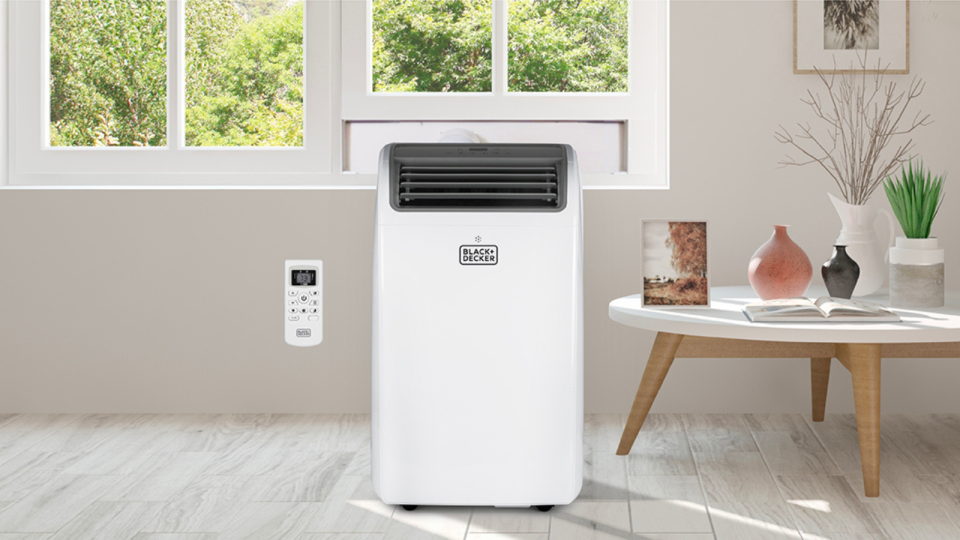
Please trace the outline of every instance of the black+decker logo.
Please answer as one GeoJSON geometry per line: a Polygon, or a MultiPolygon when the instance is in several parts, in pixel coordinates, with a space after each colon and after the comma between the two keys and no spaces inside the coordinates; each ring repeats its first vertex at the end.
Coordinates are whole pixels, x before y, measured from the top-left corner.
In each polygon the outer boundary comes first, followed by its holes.
{"type": "Polygon", "coordinates": [[[498,261],[498,247],[495,245],[477,245],[473,246],[467,245],[462,245],[459,249],[459,260],[461,265],[496,265],[498,261]]]}

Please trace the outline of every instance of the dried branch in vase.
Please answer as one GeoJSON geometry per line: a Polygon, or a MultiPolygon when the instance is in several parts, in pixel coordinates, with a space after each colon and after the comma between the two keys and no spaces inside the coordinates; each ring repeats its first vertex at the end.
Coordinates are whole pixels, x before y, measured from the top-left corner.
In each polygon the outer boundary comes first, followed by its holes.
{"type": "Polygon", "coordinates": [[[792,146],[804,156],[799,162],[788,154],[784,160],[779,162],[780,167],[807,165],[817,163],[833,178],[847,203],[863,205],[887,176],[909,160],[915,142],[909,136],[915,129],[931,124],[930,116],[918,111],[909,122],[904,121],[913,100],[920,96],[926,83],[915,76],[906,90],[898,90],[897,83],[886,81],[886,70],[878,63],[874,73],[867,74],[867,60],[865,55],[860,61],[861,72],[836,74],[836,64],[832,74],[826,75],[817,68],[817,73],[826,90],[825,96],[808,89],[806,98],[801,98],[825,124],[823,131],[815,130],[808,124],[797,123],[798,132],[792,133],[782,125],[775,135],[778,142],[792,146]],[[899,141],[907,137],[906,142],[890,145],[895,138],[899,141]]]}

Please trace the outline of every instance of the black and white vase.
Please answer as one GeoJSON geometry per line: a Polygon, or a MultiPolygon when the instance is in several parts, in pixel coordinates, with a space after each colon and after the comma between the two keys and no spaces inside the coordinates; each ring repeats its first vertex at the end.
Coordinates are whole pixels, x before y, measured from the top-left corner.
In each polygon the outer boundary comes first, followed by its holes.
{"type": "Polygon", "coordinates": [[[822,276],[830,297],[850,299],[857,284],[860,274],[859,265],[847,254],[845,245],[835,245],[831,259],[824,263],[821,269],[822,276]]]}

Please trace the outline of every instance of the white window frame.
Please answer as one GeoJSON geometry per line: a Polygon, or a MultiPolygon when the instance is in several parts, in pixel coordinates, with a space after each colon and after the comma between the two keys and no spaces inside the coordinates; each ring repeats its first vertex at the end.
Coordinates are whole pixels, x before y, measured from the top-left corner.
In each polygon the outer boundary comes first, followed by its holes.
{"type": "Polygon", "coordinates": [[[506,82],[496,69],[506,65],[506,0],[494,0],[494,92],[468,95],[372,94],[369,79],[370,33],[368,0],[305,0],[304,26],[304,147],[294,148],[221,148],[187,147],[183,144],[183,0],[167,0],[168,17],[168,146],[161,148],[114,147],[108,148],[50,147],[44,139],[49,125],[47,64],[49,60],[47,0],[0,0],[0,30],[6,30],[7,53],[0,61],[0,102],[7,102],[6,110],[0,109],[0,145],[7,138],[6,153],[0,161],[0,187],[160,187],[191,188],[222,187],[348,189],[373,189],[377,175],[343,173],[345,123],[356,120],[499,120],[618,121],[626,123],[627,173],[583,175],[587,189],[663,189],[668,187],[668,74],[669,13],[668,0],[631,0],[630,92],[611,94],[506,93],[506,82]]]}
{"type": "Polygon", "coordinates": [[[321,183],[324,173],[329,173],[333,143],[331,89],[333,45],[338,39],[338,3],[329,1],[313,0],[304,1],[304,143],[302,147],[187,147],[183,141],[184,118],[183,0],[167,0],[167,146],[150,148],[132,147],[50,147],[47,140],[49,120],[49,0],[14,0],[9,2],[8,36],[11,80],[8,103],[9,139],[8,185],[267,185],[274,184],[307,185],[321,183]]]}
{"type": "Polygon", "coordinates": [[[635,188],[668,188],[668,29],[669,7],[667,0],[630,0],[629,91],[621,93],[580,93],[508,92],[506,77],[507,57],[507,0],[493,0],[492,73],[492,92],[436,93],[376,93],[372,91],[372,2],[368,0],[344,0],[342,10],[342,94],[341,121],[416,121],[420,120],[473,121],[621,121],[626,125],[626,174],[583,174],[586,187],[635,188]]]}

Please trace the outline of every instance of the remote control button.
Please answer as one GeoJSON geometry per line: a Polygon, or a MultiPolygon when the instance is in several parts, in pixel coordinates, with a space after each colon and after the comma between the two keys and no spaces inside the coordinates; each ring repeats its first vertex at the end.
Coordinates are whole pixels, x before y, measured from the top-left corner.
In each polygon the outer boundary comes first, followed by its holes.
{"type": "Polygon", "coordinates": [[[311,315],[307,317],[309,321],[319,321],[319,316],[317,315],[311,315]]]}
{"type": "Polygon", "coordinates": [[[298,308],[294,307],[288,308],[288,313],[293,314],[297,313],[299,312],[298,308]]]}
{"type": "Polygon", "coordinates": [[[309,291],[310,296],[316,296],[319,294],[317,290],[314,289],[314,290],[309,291]]]}
{"type": "Polygon", "coordinates": [[[297,291],[295,290],[288,290],[287,293],[288,296],[295,296],[297,295],[297,291]]]}
{"type": "Polygon", "coordinates": [[[318,308],[314,307],[315,308],[310,308],[309,311],[311,313],[317,313],[319,312],[318,308]]]}
{"type": "Polygon", "coordinates": [[[287,303],[287,305],[292,306],[296,306],[297,304],[297,300],[295,299],[289,299],[287,303]]]}
{"type": "Polygon", "coordinates": [[[319,301],[317,300],[311,300],[309,303],[310,306],[319,306],[319,301]]]}
{"type": "Polygon", "coordinates": [[[301,303],[307,303],[309,299],[309,296],[305,293],[303,293],[298,296],[297,300],[301,303]]]}
{"type": "Polygon", "coordinates": [[[293,321],[299,321],[300,317],[297,315],[292,315],[288,317],[288,320],[293,321]]]}
{"type": "Polygon", "coordinates": [[[308,311],[308,309],[306,308],[300,308],[299,312],[302,313],[307,313],[308,311]]]}

